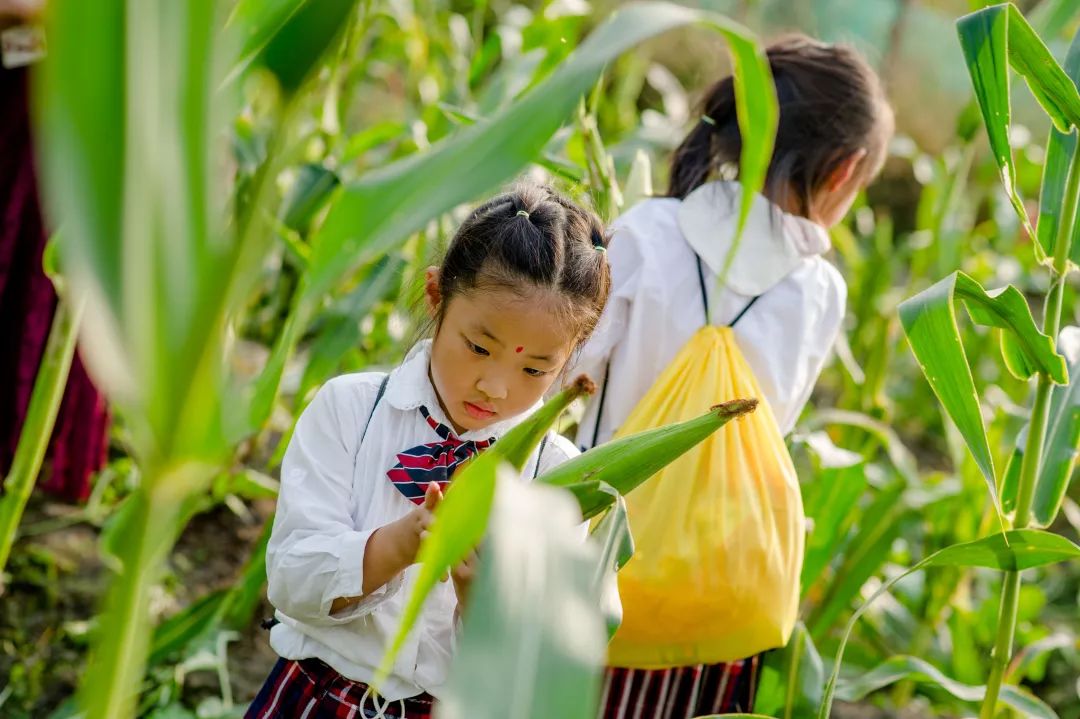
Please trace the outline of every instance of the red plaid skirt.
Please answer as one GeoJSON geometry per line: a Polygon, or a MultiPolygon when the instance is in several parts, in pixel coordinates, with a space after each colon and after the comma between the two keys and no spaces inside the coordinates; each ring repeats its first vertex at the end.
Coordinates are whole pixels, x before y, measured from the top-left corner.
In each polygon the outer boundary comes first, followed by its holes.
{"type": "Polygon", "coordinates": [[[291,660],[279,659],[259,693],[244,715],[246,719],[431,719],[433,697],[425,693],[402,700],[386,700],[365,684],[347,679],[318,659],[291,660]]]}
{"type": "Polygon", "coordinates": [[[605,673],[600,715],[601,719],[683,719],[721,713],[752,711],[758,678],[759,655],[751,658],[728,664],[698,665],[657,670],[618,668],[608,668],[605,673]]]}

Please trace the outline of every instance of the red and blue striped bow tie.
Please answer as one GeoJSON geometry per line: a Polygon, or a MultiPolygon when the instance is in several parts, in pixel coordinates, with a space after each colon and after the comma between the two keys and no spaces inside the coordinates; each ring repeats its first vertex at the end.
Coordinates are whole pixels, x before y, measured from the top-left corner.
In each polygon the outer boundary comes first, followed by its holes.
{"type": "Polygon", "coordinates": [[[434,481],[445,492],[455,470],[463,463],[479,452],[494,443],[494,438],[480,441],[464,441],[455,436],[451,429],[432,418],[426,407],[420,406],[420,411],[427,423],[443,441],[415,446],[397,455],[398,463],[387,473],[390,480],[407,499],[418,505],[422,504],[429,484],[434,481]]]}

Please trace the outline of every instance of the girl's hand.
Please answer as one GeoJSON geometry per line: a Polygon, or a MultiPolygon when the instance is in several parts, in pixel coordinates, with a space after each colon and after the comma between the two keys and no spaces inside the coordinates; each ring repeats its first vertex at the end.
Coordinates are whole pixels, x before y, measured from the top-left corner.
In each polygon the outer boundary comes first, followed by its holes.
{"type": "MultiPolygon", "coordinates": [[[[433,482],[428,486],[423,503],[405,516],[378,529],[369,538],[364,556],[362,593],[366,596],[378,589],[415,562],[421,540],[426,536],[433,519],[433,514],[444,495],[437,484],[433,482]]],[[[339,608],[358,601],[359,597],[335,600],[335,607],[339,608]]]]}
{"type": "Polygon", "coordinates": [[[461,563],[450,572],[458,602],[457,615],[462,614],[467,603],[469,591],[477,570],[478,555],[473,549],[461,563]]]}
{"type": "Polygon", "coordinates": [[[421,541],[427,536],[434,517],[434,511],[444,497],[438,483],[431,482],[426,491],[423,503],[404,517],[388,525],[385,529],[390,529],[393,536],[394,546],[404,567],[415,563],[421,541]]]}

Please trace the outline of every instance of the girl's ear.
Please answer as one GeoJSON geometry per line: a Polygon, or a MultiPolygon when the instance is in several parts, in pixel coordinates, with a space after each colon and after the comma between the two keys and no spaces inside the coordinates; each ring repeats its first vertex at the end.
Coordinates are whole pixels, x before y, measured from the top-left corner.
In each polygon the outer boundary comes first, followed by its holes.
{"type": "Polygon", "coordinates": [[[442,298],[439,286],[440,274],[440,269],[436,266],[431,266],[425,270],[425,284],[424,291],[425,299],[429,314],[432,319],[436,319],[442,302],[442,298]]]}
{"type": "Polygon", "coordinates": [[[844,187],[854,176],[860,162],[867,156],[868,152],[865,148],[861,148],[847,155],[841,162],[830,174],[826,183],[826,188],[829,192],[833,192],[844,187]]]}

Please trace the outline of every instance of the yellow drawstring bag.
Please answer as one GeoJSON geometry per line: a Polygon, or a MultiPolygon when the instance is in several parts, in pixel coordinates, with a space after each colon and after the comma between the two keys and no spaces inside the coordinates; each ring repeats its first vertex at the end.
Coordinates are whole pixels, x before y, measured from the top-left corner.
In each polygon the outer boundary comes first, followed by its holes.
{"type": "Polygon", "coordinates": [[[730,327],[706,326],[698,331],[663,372],[617,432],[617,437],[697,417],[719,402],[740,398],[759,398],[757,411],[729,423],[625,497],[636,550],[631,560],[617,575],[624,616],[609,648],[609,665],[651,669],[738,660],[787,643],[796,619],[804,541],[804,512],[793,463],[772,413],[730,327]]]}

